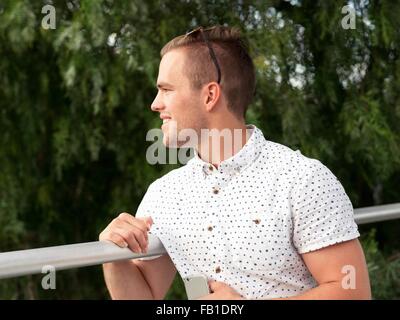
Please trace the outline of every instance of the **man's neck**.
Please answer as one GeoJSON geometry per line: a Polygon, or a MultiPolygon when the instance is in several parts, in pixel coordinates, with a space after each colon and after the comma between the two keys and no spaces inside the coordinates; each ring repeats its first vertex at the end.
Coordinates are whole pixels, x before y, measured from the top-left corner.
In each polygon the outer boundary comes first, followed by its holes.
{"type": "Polygon", "coordinates": [[[217,126],[210,126],[207,131],[202,131],[197,149],[199,157],[204,161],[213,164],[217,169],[221,162],[233,156],[241,150],[248,140],[250,136],[249,132],[244,122],[239,122],[217,126]]]}

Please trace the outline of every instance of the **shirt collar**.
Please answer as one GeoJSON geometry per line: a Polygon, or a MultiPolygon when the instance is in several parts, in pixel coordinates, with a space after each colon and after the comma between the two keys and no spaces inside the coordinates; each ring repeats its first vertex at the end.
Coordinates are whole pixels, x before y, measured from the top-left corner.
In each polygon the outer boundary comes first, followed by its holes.
{"type": "MultiPolygon", "coordinates": [[[[246,143],[236,154],[229,158],[221,162],[217,169],[221,173],[239,173],[254,162],[259,155],[262,151],[262,147],[265,143],[265,139],[262,132],[254,125],[250,124],[245,126],[250,133],[250,137],[246,143]]],[[[194,169],[202,169],[206,173],[211,171],[216,170],[211,164],[206,162],[200,158],[197,151],[193,149],[194,153],[194,157],[188,162],[194,169]]]]}

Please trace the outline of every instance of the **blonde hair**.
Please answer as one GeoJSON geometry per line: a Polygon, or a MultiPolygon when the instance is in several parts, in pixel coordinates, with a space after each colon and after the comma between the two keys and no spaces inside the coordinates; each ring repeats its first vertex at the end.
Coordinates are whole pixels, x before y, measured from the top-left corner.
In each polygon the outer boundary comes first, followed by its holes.
{"type": "Polygon", "coordinates": [[[182,48],[186,50],[185,68],[187,71],[187,76],[191,84],[194,89],[200,89],[203,85],[213,81],[217,81],[218,72],[206,41],[209,43],[214,53],[221,72],[221,89],[227,100],[228,106],[233,113],[240,118],[245,116],[246,111],[254,95],[255,89],[255,71],[253,62],[247,51],[247,47],[240,33],[239,29],[225,26],[215,26],[210,28],[198,28],[184,35],[181,35],[168,42],[162,49],[160,53],[162,57],[171,50],[182,48]]]}

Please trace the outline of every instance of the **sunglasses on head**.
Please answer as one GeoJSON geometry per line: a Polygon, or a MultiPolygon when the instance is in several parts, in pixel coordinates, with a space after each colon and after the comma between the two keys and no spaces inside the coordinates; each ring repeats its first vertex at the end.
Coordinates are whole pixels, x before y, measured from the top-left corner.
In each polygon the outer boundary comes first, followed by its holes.
{"type": "Polygon", "coordinates": [[[195,29],[187,33],[186,33],[185,37],[192,37],[198,33],[200,33],[204,42],[207,46],[208,47],[211,58],[217,70],[218,78],[217,83],[220,84],[221,78],[221,70],[216,57],[215,53],[209,40],[208,39],[207,34],[206,32],[211,30],[215,28],[215,27],[208,28],[204,29],[203,27],[199,27],[195,29]]]}

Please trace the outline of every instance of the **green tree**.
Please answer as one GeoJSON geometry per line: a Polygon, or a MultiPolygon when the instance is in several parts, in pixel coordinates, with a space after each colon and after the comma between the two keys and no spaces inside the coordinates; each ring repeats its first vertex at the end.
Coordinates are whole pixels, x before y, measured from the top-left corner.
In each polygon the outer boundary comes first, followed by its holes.
{"type": "MultiPolygon", "coordinates": [[[[150,110],[149,106],[156,93],[155,84],[160,57],[158,52],[166,41],[199,25],[227,24],[239,26],[247,37],[257,69],[257,94],[246,120],[261,127],[267,139],[298,149],[308,156],[320,159],[338,176],[356,207],[399,201],[400,161],[400,102],[399,23],[400,3],[378,1],[349,1],[207,0],[153,0],[145,1],[82,0],[48,1],[0,0],[0,250],[6,251],[97,240],[99,233],[116,214],[123,211],[134,213],[149,183],[170,170],[173,166],[150,165],[146,161],[146,131],[160,125],[160,121],[150,110]],[[43,6],[49,3],[56,8],[56,30],[41,28],[43,6]],[[356,28],[347,30],[341,28],[342,8],[346,3],[356,9],[356,28]]],[[[0,281],[0,298],[107,298],[100,266],[60,272],[57,276],[57,291],[43,291],[40,287],[40,275],[0,281]]],[[[387,257],[399,251],[399,221],[360,227],[362,234],[367,236],[372,227],[376,230],[376,247],[387,257]]],[[[185,298],[181,281],[177,278],[168,298],[185,298]]],[[[384,293],[376,291],[375,297],[394,298],[400,294],[387,285],[384,293]]],[[[375,260],[374,249],[367,245],[368,257],[375,260]]],[[[381,278],[372,278],[377,287],[383,287],[381,278]]]]}

